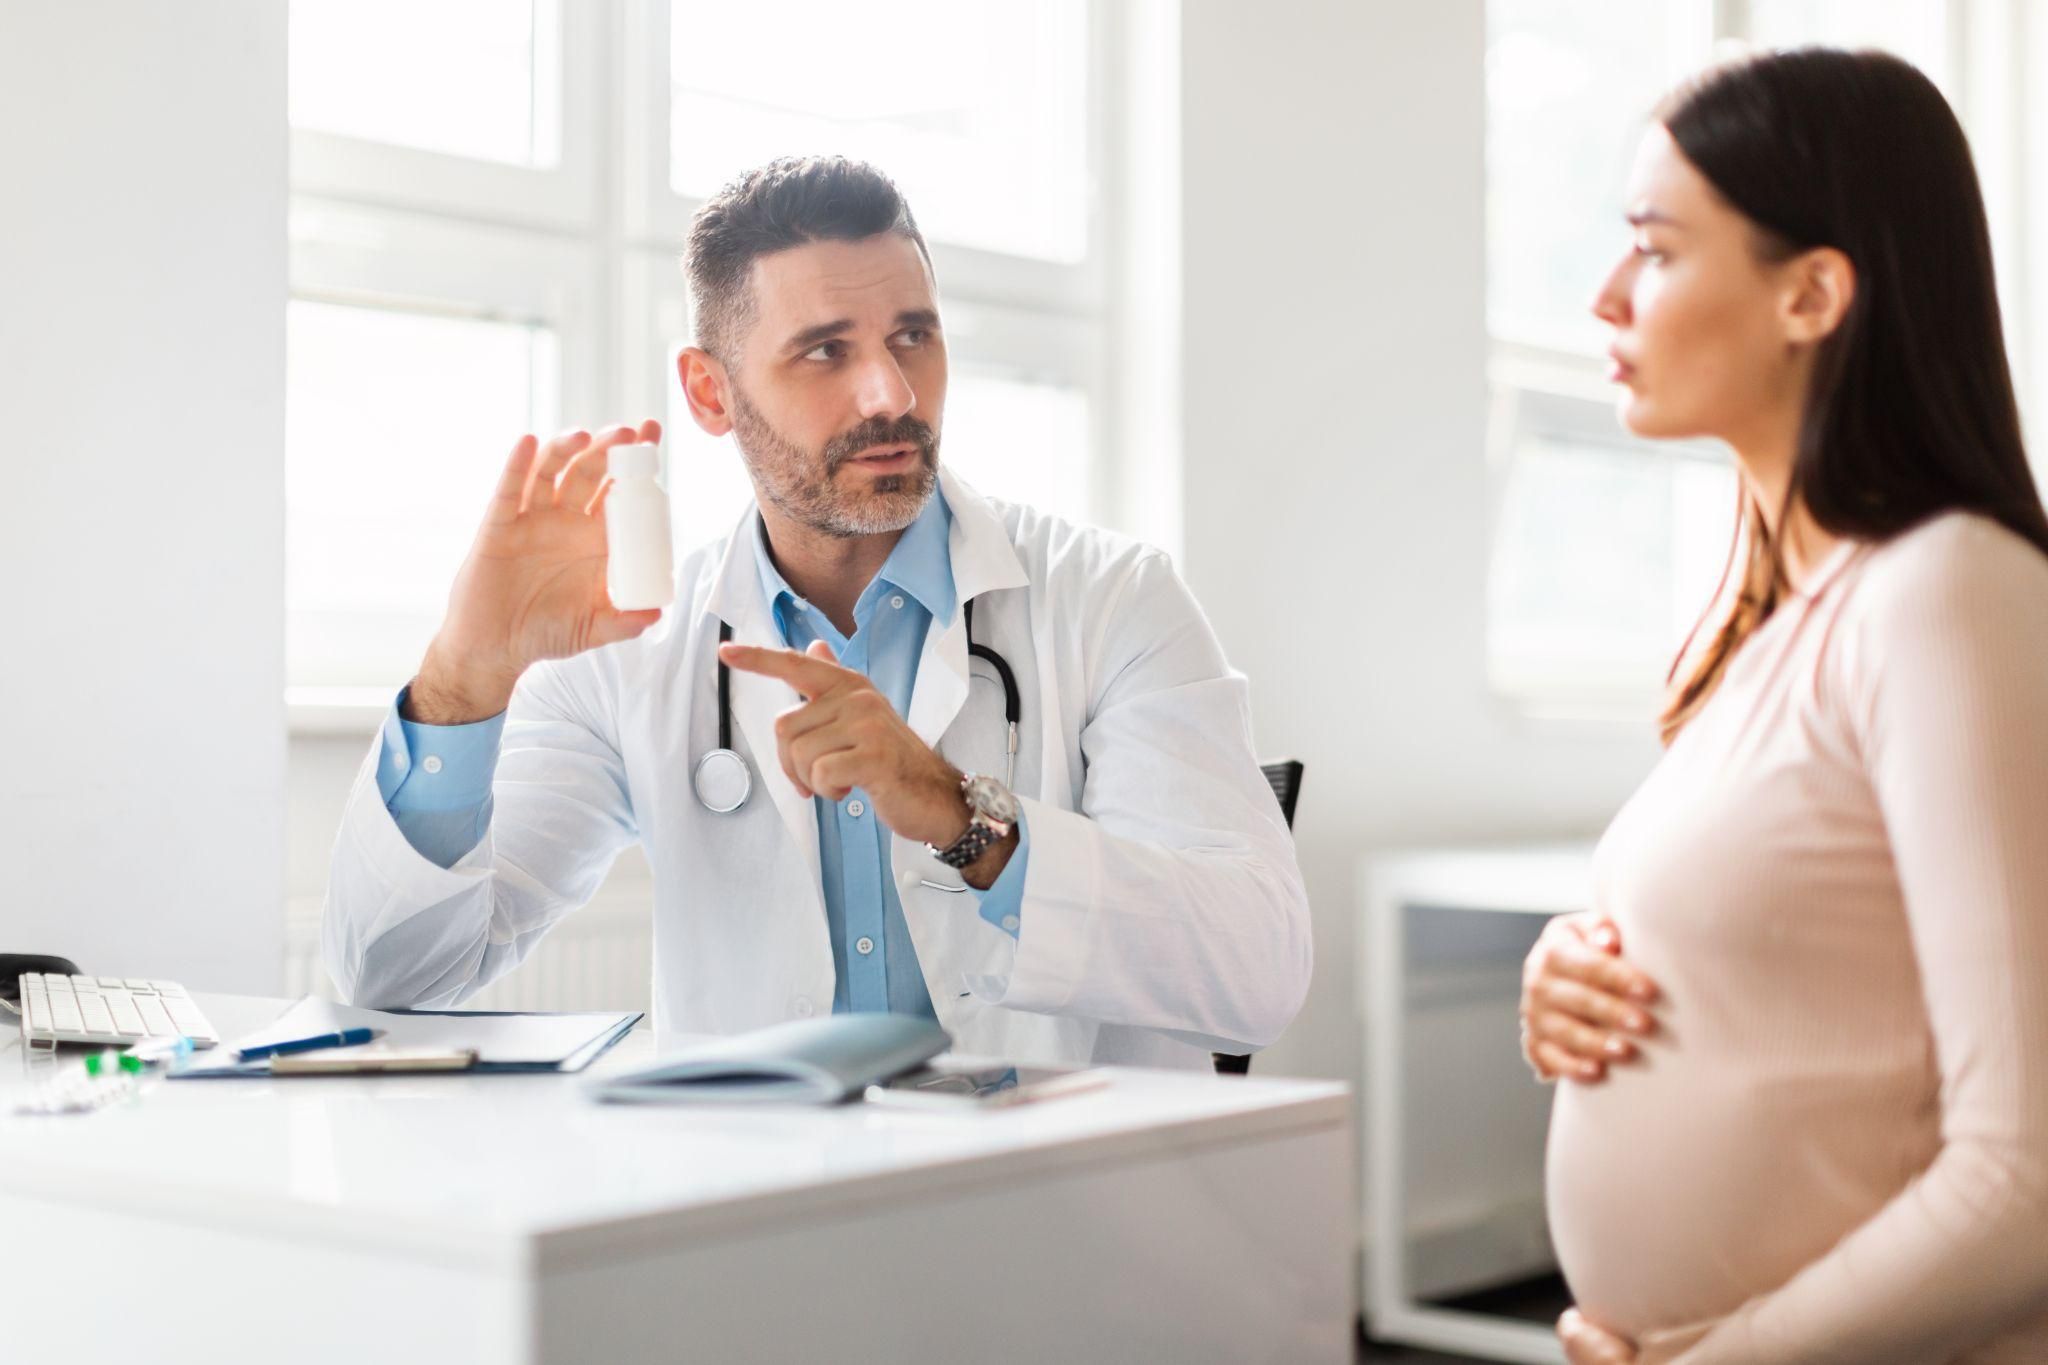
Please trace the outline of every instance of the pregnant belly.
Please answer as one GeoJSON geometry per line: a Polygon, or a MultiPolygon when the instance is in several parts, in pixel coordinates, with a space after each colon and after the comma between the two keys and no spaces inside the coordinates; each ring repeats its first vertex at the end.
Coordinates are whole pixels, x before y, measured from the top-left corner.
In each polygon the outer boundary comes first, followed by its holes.
{"type": "Polygon", "coordinates": [[[1780,1075],[1763,1080],[1732,1057],[1713,1062],[1676,1048],[1654,1052],[1597,1086],[1561,1085],[1553,1108],[1546,1163],[1547,1204],[1553,1242],[1576,1302],[1595,1320],[1630,1337],[1725,1316],[1755,1294],[1777,1287],[1872,1215],[1931,1160],[1936,1141],[1932,1109],[1902,1122],[1899,1087],[1865,1076],[1780,1075]]]}

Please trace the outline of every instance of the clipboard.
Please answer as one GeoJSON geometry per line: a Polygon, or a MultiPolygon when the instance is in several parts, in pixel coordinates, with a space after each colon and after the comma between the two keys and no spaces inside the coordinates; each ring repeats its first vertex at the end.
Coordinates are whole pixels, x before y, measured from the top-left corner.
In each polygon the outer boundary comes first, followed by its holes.
{"type": "Polygon", "coordinates": [[[301,1075],[348,1075],[467,1071],[477,1064],[477,1052],[473,1049],[386,1046],[380,1043],[356,1047],[327,1049],[274,1057],[269,1061],[269,1074],[276,1076],[301,1075]]]}

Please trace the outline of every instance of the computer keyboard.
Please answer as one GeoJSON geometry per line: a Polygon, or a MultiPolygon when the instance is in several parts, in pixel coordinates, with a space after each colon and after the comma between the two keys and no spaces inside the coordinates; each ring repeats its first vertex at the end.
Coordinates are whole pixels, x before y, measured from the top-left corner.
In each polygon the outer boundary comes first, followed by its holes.
{"type": "Polygon", "coordinates": [[[199,1048],[211,1047],[219,1041],[217,1033],[181,985],[166,980],[25,973],[19,976],[23,1041],[30,1045],[54,1045],[58,1042],[128,1046],[147,1038],[187,1037],[199,1048]]]}

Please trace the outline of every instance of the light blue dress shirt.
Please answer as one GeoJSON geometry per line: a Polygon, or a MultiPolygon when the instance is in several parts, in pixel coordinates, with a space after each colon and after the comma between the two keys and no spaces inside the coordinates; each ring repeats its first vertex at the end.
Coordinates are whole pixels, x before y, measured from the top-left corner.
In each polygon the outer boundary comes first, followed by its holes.
{"type": "MultiPolygon", "coordinates": [[[[950,510],[936,493],[856,601],[854,634],[844,637],[820,610],[794,593],[773,564],[760,518],[752,519],[757,572],[785,645],[801,651],[818,638],[830,644],[841,665],[866,676],[901,714],[907,714],[927,631],[934,621],[949,622],[958,608],[949,552],[950,510]]],[[[822,888],[836,971],[834,1012],[882,1011],[935,1017],[890,871],[890,833],[875,816],[866,792],[857,788],[838,804],[816,797],[822,888]]],[[[401,718],[402,692],[385,721],[377,772],[380,794],[401,831],[416,850],[439,866],[450,867],[481,840],[492,814],[491,786],[504,715],[461,726],[431,726],[401,718]]],[[[970,890],[982,919],[1014,937],[1018,933],[1030,834],[1020,817],[1018,846],[996,883],[986,893],[970,890]]]]}

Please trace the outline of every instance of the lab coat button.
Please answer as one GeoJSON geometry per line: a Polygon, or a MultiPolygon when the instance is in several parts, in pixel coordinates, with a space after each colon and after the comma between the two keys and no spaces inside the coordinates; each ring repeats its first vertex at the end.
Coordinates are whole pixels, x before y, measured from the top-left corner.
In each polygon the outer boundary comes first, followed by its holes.
{"type": "Polygon", "coordinates": [[[864,936],[856,940],[855,947],[857,952],[864,956],[871,954],[874,947],[874,942],[870,937],[864,936]]]}
{"type": "Polygon", "coordinates": [[[810,999],[806,997],[797,997],[793,1003],[794,1013],[801,1018],[811,1017],[814,1011],[814,1007],[810,999]]]}
{"type": "Polygon", "coordinates": [[[430,775],[437,774],[443,770],[443,760],[438,755],[429,755],[423,760],[421,765],[424,771],[430,775]]]}

